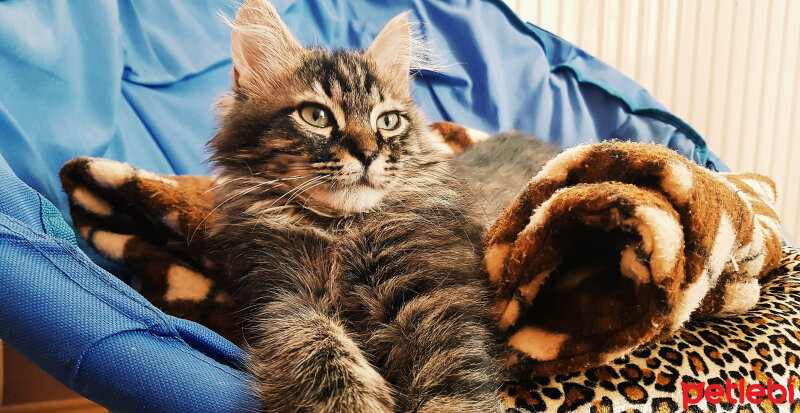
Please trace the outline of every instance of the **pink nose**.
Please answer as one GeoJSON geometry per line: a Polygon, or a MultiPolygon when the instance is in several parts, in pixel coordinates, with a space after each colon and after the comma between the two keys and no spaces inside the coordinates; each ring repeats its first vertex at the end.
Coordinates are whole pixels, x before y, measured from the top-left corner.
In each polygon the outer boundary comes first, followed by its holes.
{"type": "Polygon", "coordinates": [[[354,148],[348,150],[350,154],[360,161],[365,167],[368,167],[378,154],[377,148],[354,148]]]}

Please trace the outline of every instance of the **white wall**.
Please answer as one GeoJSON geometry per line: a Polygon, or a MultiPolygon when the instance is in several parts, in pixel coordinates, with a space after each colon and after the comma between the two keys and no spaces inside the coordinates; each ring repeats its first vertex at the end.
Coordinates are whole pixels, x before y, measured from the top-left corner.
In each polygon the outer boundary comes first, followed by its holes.
{"type": "Polygon", "coordinates": [[[711,149],[734,170],[759,172],[771,176],[778,186],[779,212],[785,226],[797,241],[800,236],[800,49],[800,0],[506,0],[521,18],[564,38],[618,69],[645,87],[664,105],[695,128],[707,141],[711,149]]]}

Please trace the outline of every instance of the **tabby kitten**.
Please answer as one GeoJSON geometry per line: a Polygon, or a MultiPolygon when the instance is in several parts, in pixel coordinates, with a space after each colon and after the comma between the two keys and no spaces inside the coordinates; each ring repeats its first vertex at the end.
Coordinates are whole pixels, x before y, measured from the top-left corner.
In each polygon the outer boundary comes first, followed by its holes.
{"type": "Polygon", "coordinates": [[[255,387],[264,411],[353,412],[488,412],[500,410],[498,366],[486,284],[479,270],[485,219],[437,154],[427,131],[427,121],[411,99],[409,73],[414,67],[413,41],[405,14],[391,20],[366,51],[327,51],[301,47],[266,0],[247,0],[235,16],[232,37],[234,91],[220,100],[221,127],[210,143],[211,162],[220,176],[216,194],[220,225],[213,241],[230,255],[231,273],[238,286],[235,299],[241,306],[249,368],[255,378],[255,387]]]}

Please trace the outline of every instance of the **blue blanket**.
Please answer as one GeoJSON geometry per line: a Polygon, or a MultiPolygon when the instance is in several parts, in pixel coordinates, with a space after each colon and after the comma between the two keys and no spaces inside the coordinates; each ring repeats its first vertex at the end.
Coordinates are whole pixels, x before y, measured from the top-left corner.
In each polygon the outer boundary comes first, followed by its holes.
{"type": "MultiPolygon", "coordinates": [[[[56,174],[65,161],[80,155],[111,158],[159,173],[198,174],[206,173],[204,144],[214,133],[213,101],[230,85],[229,29],[216,13],[233,14],[235,6],[226,0],[182,1],[0,1],[0,306],[0,337],[51,374],[80,393],[116,411],[166,411],[211,412],[238,411],[255,406],[253,397],[246,388],[247,375],[239,370],[241,350],[201,326],[163,314],[125,284],[89,259],[81,250],[68,223],[67,203],[56,174]]],[[[392,0],[277,0],[273,2],[301,42],[326,47],[366,47],[388,19],[408,9],[426,38],[435,45],[445,70],[441,73],[423,73],[414,81],[414,97],[432,120],[449,120],[489,132],[516,129],[568,146],[592,140],[618,138],[659,142],[675,149],[703,166],[725,169],[693,129],[659,105],[642,87],[570,44],[517,18],[500,0],[392,0]]]]}

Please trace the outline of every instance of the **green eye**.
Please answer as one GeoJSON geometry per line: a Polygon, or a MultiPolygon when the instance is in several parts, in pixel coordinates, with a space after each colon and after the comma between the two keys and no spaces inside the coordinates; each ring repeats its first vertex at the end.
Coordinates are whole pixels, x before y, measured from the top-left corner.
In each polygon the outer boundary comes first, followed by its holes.
{"type": "Polygon", "coordinates": [[[327,127],[331,125],[331,113],[326,109],[316,105],[305,105],[298,109],[301,118],[310,125],[321,128],[327,127]]]}
{"type": "Polygon", "coordinates": [[[377,119],[377,128],[385,130],[392,130],[396,129],[399,125],[400,121],[399,115],[395,112],[390,112],[380,115],[377,119]]]}

